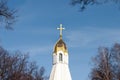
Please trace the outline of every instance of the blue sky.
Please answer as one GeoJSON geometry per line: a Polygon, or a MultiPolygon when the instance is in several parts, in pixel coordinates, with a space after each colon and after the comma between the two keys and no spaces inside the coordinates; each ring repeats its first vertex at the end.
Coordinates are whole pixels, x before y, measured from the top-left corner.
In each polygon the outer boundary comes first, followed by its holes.
{"type": "Polygon", "coordinates": [[[47,0],[11,0],[9,4],[11,7],[19,10],[18,15],[18,20],[14,26],[14,31],[8,31],[4,29],[0,29],[0,44],[5,48],[10,51],[14,51],[19,50],[23,52],[24,53],[29,53],[30,55],[30,60],[32,61],[36,61],[37,65],[42,66],[44,66],[46,70],[46,74],[49,75],[52,67],[52,56],[53,48],[55,44],[59,37],[59,32],[56,28],[62,23],[65,28],[64,32],[63,33],[63,39],[67,45],[69,52],[69,64],[72,77],[73,80],[89,80],[89,74],[93,64],[91,58],[95,56],[97,54],[97,50],[99,46],[111,47],[115,42],[120,43],[120,13],[119,6],[116,5],[111,3],[104,5],[100,5],[96,6],[96,5],[92,6],[88,6],[88,8],[83,12],[79,12],[79,6],[74,6],[74,7],[70,5],[70,0],[51,0],[53,1],[47,0]]]}

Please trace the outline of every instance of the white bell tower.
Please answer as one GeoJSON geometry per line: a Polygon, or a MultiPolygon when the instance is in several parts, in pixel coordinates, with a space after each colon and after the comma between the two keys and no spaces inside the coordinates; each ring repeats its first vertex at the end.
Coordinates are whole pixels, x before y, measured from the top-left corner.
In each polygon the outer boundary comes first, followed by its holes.
{"type": "Polygon", "coordinates": [[[55,45],[53,53],[53,65],[49,80],[72,80],[71,75],[69,69],[69,64],[68,66],[69,62],[68,60],[69,58],[68,51],[66,45],[62,39],[62,30],[65,28],[62,28],[62,24],[60,24],[60,28],[56,28],[60,30],[60,37],[56,44],[55,45]]]}

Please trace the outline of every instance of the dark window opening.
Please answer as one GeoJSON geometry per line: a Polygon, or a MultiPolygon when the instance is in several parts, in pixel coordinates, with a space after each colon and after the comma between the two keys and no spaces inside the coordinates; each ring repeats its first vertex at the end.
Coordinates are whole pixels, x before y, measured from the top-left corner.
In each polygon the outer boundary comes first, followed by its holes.
{"type": "Polygon", "coordinates": [[[62,57],[62,53],[60,53],[59,56],[59,61],[63,61],[62,57]]]}

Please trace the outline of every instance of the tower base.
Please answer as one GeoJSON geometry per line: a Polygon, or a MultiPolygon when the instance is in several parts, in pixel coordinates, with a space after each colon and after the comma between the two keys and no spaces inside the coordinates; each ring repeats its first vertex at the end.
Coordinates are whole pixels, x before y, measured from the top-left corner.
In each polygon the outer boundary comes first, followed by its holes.
{"type": "Polygon", "coordinates": [[[68,64],[60,63],[53,65],[52,70],[50,75],[50,79],[48,80],[72,80],[71,77],[69,69],[68,64]]]}

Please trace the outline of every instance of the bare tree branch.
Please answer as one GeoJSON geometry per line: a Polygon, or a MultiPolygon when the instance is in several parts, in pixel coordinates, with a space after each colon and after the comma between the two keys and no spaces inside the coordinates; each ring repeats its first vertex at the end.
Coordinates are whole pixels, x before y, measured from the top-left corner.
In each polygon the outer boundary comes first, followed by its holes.
{"type": "Polygon", "coordinates": [[[28,57],[29,59],[28,54],[22,55],[21,51],[20,53],[19,51],[12,55],[10,55],[8,51],[4,50],[1,46],[0,49],[0,80],[47,80],[46,77],[47,76],[44,76],[45,69],[43,68],[45,67],[41,67],[39,70],[38,67],[35,63],[36,62],[32,63],[34,62],[29,62],[28,59],[28,57]]]}
{"type": "Polygon", "coordinates": [[[71,0],[71,4],[74,5],[79,5],[80,7],[80,11],[83,11],[85,9],[90,5],[98,4],[96,5],[100,4],[103,4],[111,2],[115,3],[116,5],[120,5],[120,0],[71,0]]]}
{"type": "Polygon", "coordinates": [[[13,10],[11,9],[7,6],[8,0],[0,0],[0,27],[4,27],[3,26],[7,29],[14,29],[10,26],[14,23],[15,23],[17,15],[16,17],[16,14],[17,10],[13,10]]]}

